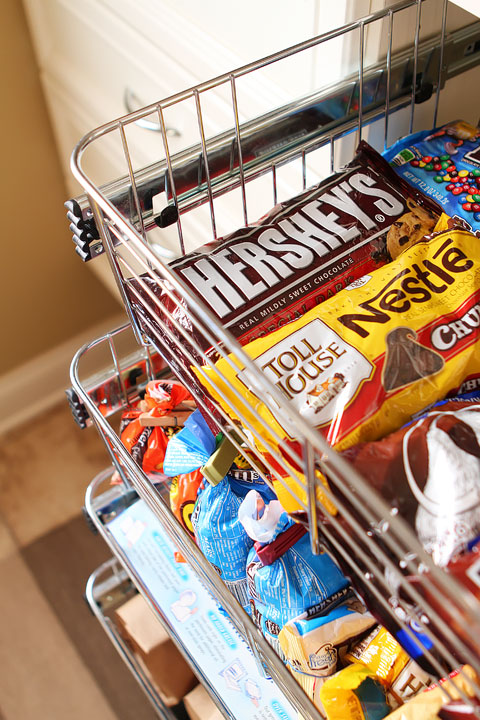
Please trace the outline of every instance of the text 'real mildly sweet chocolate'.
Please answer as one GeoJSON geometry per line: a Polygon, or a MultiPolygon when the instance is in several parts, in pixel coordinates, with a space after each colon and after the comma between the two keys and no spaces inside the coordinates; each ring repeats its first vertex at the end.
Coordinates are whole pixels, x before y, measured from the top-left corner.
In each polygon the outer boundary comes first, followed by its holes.
{"type": "MultiPolygon", "coordinates": [[[[293,320],[389,260],[408,242],[413,227],[418,238],[431,231],[441,211],[437,205],[398,177],[378,153],[362,141],[353,160],[344,169],[293,199],[278,205],[258,223],[203,246],[172,263],[170,267],[218,320],[242,345],[275,330],[293,320]]],[[[205,354],[211,352],[211,343],[192,325],[186,301],[180,297],[175,303],[155,280],[146,275],[144,281],[160,302],[157,310],[148,310],[145,305],[153,306],[152,298],[136,282],[132,283],[142,300],[130,292],[134,309],[148,337],[158,346],[158,339],[175,372],[181,376],[187,374],[195,386],[190,373],[191,359],[185,352],[186,340],[177,327],[182,327],[205,354]],[[158,318],[168,327],[167,333],[159,327],[158,318]],[[162,311],[164,307],[173,316],[174,321],[162,311]]],[[[189,348],[188,352],[197,360],[202,360],[197,351],[189,348]]]]}

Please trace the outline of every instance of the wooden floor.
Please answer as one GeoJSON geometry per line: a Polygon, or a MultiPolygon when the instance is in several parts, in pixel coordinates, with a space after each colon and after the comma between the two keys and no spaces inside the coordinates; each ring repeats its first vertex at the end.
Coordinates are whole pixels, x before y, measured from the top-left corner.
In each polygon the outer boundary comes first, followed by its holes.
{"type": "Polygon", "coordinates": [[[108,455],[94,429],[81,430],[75,425],[66,402],[0,439],[0,720],[153,720],[156,716],[83,600],[83,593],[89,574],[110,555],[101,537],[92,535],[80,514],[86,488],[93,477],[108,464],[108,455]]]}

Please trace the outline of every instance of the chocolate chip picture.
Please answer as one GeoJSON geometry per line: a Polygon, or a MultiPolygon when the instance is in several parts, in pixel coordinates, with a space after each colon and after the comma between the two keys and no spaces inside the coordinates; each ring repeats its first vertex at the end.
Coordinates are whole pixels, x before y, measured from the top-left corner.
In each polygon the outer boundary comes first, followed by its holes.
{"type": "Polygon", "coordinates": [[[394,329],[386,337],[387,348],[382,378],[382,383],[386,391],[390,392],[413,383],[420,379],[430,376],[440,371],[444,365],[444,360],[437,352],[416,342],[417,334],[413,329],[401,326],[394,329]]]}

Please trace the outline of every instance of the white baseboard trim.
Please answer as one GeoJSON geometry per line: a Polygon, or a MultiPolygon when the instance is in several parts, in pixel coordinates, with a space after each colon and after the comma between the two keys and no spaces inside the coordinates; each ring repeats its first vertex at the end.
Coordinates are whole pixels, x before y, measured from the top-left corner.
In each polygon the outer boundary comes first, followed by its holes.
{"type": "Polygon", "coordinates": [[[47,410],[63,399],[67,402],[64,392],[70,386],[69,371],[71,360],[80,347],[113,329],[126,323],[128,319],[124,313],[111,317],[25,363],[0,377],[0,437],[19,425],[30,420],[40,413],[47,410]]]}

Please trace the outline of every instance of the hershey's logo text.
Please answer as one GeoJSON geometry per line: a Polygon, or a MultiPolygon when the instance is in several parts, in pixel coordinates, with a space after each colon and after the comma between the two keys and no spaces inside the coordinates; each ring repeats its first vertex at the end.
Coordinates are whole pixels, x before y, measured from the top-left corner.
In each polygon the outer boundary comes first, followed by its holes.
{"type": "Polygon", "coordinates": [[[362,234],[359,225],[370,231],[378,224],[349,196],[352,191],[374,197],[375,212],[390,217],[397,217],[404,211],[404,205],[397,197],[377,185],[374,178],[364,173],[358,172],[312,201],[308,202],[298,211],[261,232],[255,242],[246,241],[232,242],[229,248],[224,248],[179,270],[205,299],[219,317],[223,317],[287,278],[299,269],[306,268],[314,262],[315,256],[322,257],[362,234]],[[343,224],[338,222],[342,215],[356,219],[343,224]],[[328,206],[340,211],[340,215],[329,210],[328,206]]]}

